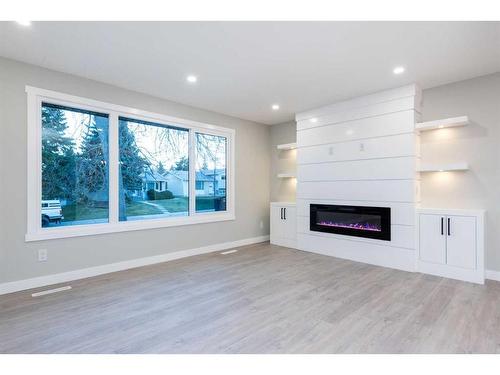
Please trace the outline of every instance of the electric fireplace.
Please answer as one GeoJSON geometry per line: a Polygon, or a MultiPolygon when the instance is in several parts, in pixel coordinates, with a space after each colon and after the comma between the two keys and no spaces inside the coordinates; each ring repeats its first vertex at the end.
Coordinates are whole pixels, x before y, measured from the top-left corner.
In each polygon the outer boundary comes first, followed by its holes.
{"type": "Polygon", "coordinates": [[[314,231],[332,233],[351,236],[370,238],[391,241],[390,207],[376,207],[358,206],[336,205],[310,204],[310,230],[314,231]]]}

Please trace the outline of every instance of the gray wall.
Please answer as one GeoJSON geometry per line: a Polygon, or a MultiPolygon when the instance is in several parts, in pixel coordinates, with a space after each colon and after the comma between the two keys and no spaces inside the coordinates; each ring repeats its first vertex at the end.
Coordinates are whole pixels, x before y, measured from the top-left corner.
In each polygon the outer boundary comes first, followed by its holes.
{"type": "Polygon", "coordinates": [[[296,122],[290,122],[271,126],[270,134],[271,142],[271,201],[295,201],[296,179],[280,179],[276,177],[278,173],[296,172],[296,150],[285,151],[279,150],[275,147],[279,144],[293,143],[296,142],[296,122]]]}
{"type": "Polygon", "coordinates": [[[486,268],[492,270],[500,270],[500,185],[500,73],[490,75],[425,90],[423,96],[423,121],[463,115],[468,115],[472,123],[467,127],[444,129],[423,133],[421,137],[421,150],[422,162],[442,162],[465,161],[469,163],[470,170],[466,172],[432,173],[422,174],[421,194],[422,206],[426,207],[467,208],[483,208],[487,209],[486,230],[486,268]]]}
{"type": "Polygon", "coordinates": [[[0,187],[0,282],[12,281],[155,255],[269,234],[270,162],[270,131],[268,126],[247,121],[179,104],[93,81],[53,71],[0,58],[0,170],[1,174],[0,187]],[[26,243],[24,239],[26,228],[26,159],[27,149],[26,100],[25,85],[29,85],[184,118],[236,129],[236,221],[193,225],[178,227],[26,243]],[[48,249],[49,258],[47,262],[37,262],[36,251],[41,248],[48,249]],[[264,225],[260,227],[261,219],[264,225]]]}

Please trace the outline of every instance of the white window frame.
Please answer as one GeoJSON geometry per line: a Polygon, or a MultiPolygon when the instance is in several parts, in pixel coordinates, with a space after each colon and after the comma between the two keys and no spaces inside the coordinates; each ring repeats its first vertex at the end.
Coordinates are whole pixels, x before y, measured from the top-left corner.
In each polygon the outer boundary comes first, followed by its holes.
{"type": "Polygon", "coordinates": [[[121,105],[113,104],[30,86],[26,86],[27,100],[27,121],[28,127],[27,156],[27,232],[25,238],[26,242],[111,233],[178,226],[231,220],[235,220],[235,152],[234,148],[235,138],[235,130],[214,125],[165,115],[121,105]],[[102,113],[109,115],[109,223],[42,228],[41,223],[42,159],[41,153],[42,143],[42,129],[41,118],[42,102],[65,106],[102,113]],[[119,168],[118,120],[119,116],[183,128],[189,130],[189,158],[190,162],[189,205],[189,215],[180,217],[176,216],[162,218],[120,222],[118,213],[119,207],[119,168]],[[195,206],[195,132],[227,137],[226,162],[226,211],[206,212],[196,213],[195,206]]]}

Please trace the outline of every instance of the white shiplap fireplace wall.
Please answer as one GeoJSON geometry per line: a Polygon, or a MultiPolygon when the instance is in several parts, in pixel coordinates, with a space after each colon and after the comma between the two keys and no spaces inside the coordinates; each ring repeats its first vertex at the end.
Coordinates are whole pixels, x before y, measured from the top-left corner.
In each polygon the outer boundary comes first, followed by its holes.
{"type": "Polygon", "coordinates": [[[416,165],[418,160],[417,139],[415,124],[420,115],[421,92],[415,84],[357,98],[297,114],[297,177],[298,249],[382,266],[411,271],[415,271],[415,208],[419,198],[419,183],[416,165]],[[310,203],[391,207],[391,241],[383,241],[309,231],[309,207],[310,203]]]}

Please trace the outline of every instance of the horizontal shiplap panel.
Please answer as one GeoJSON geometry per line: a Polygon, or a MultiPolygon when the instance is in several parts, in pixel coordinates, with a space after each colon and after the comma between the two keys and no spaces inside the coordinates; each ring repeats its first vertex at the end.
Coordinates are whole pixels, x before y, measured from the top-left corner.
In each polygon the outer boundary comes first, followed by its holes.
{"type": "Polygon", "coordinates": [[[415,180],[384,180],[362,181],[344,181],[322,182],[302,182],[299,180],[297,187],[297,198],[314,199],[359,200],[375,200],[393,202],[415,202],[416,188],[415,180]]]}
{"type": "Polygon", "coordinates": [[[349,239],[355,241],[359,241],[367,243],[376,243],[384,245],[411,249],[415,248],[415,226],[391,225],[391,241],[385,241],[381,240],[349,236],[320,232],[310,231],[309,217],[299,216],[297,219],[297,225],[298,233],[309,234],[329,238],[349,239]]]}
{"type": "Polygon", "coordinates": [[[416,157],[400,157],[398,158],[391,158],[347,161],[313,164],[306,164],[297,166],[297,174],[298,180],[302,182],[313,181],[357,180],[397,179],[410,179],[415,178],[415,174],[416,157]]]}
{"type": "Polygon", "coordinates": [[[342,112],[337,112],[325,114],[320,117],[315,117],[314,120],[308,119],[297,121],[297,129],[302,130],[326,125],[333,124],[360,119],[378,116],[391,113],[409,110],[413,110],[415,107],[415,98],[412,96],[381,103],[379,103],[342,112]]]}
{"type": "Polygon", "coordinates": [[[403,134],[399,135],[368,139],[361,141],[354,141],[300,148],[297,151],[297,164],[317,163],[339,161],[384,158],[407,156],[415,156],[416,152],[416,138],[415,134],[403,134]]]}
{"type": "Polygon", "coordinates": [[[357,241],[346,240],[337,238],[329,238],[298,233],[297,245],[300,250],[313,252],[316,253],[361,262],[408,271],[415,271],[415,251],[410,249],[401,248],[372,243],[368,243],[357,241]]]}
{"type": "Polygon", "coordinates": [[[420,92],[421,91],[417,85],[413,84],[401,87],[387,90],[368,95],[362,96],[325,106],[306,111],[296,114],[296,120],[299,121],[322,116],[337,112],[351,111],[357,108],[363,107],[407,97],[415,97],[415,105],[417,110],[419,110],[420,92]]]}
{"type": "Polygon", "coordinates": [[[310,204],[314,203],[319,204],[346,205],[366,206],[375,207],[387,207],[391,208],[391,223],[393,224],[413,226],[415,223],[415,203],[409,203],[382,202],[378,201],[352,201],[338,200],[298,199],[296,203],[297,207],[297,215],[308,217],[310,213],[310,204]]]}
{"type": "Polygon", "coordinates": [[[297,131],[297,143],[298,147],[303,147],[323,144],[343,142],[360,139],[364,139],[406,133],[410,133],[414,132],[415,115],[413,111],[405,111],[385,115],[357,120],[319,127],[297,131]]]}

